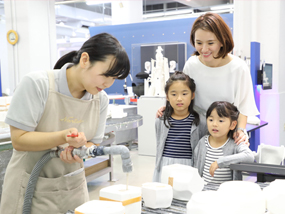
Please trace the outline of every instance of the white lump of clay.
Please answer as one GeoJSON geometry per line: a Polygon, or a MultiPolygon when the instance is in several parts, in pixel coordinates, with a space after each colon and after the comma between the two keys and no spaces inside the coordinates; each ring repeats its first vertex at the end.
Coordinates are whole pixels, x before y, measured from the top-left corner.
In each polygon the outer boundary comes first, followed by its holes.
{"type": "Polygon", "coordinates": [[[114,185],[107,187],[101,189],[99,194],[100,198],[100,200],[111,201],[122,202],[122,203],[125,208],[125,214],[141,214],[141,187],[129,186],[128,185],[128,189],[126,189],[126,185],[120,184],[118,185],[114,185]]]}
{"type": "Polygon", "coordinates": [[[144,183],[142,186],[142,195],[144,202],[144,206],[147,207],[155,209],[160,208],[166,208],[170,207],[173,199],[173,193],[172,186],[168,185],[169,184],[164,184],[156,182],[152,182],[148,183],[144,183]]]}
{"type": "Polygon", "coordinates": [[[247,181],[228,181],[221,184],[218,190],[218,192],[222,195],[223,199],[222,203],[223,209],[229,213],[234,214],[264,214],[266,209],[266,202],[265,197],[259,185],[255,183],[247,181]]]}
{"type": "Polygon", "coordinates": [[[193,194],[191,198],[187,204],[187,214],[228,214],[232,212],[225,212],[225,210],[223,210],[223,203],[220,203],[224,200],[223,199],[222,195],[217,191],[201,191],[203,192],[198,192],[193,194]]]}
{"type": "Polygon", "coordinates": [[[272,182],[271,182],[269,186],[264,188],[263,190],[266,200],[267,209],[269,212],[269,214],[284,214],[285,212],[285,208],[284,204],[285,198],[285,180],[280,180],[278,179],[272,182]]]}
{"type": "Polygon", "coordinates": [[[122,204],[121,202],[102,201],[98,200],[93,200],[85,203],[75,209],[75,214],[124,214],[125,212],[125,208],[122,204]]]}
{"type": "Polygon", "coordinates": [[[161,183],[170,184],[173,188],[173,198],[180,200],[189,201],[193,193],[199,192],[203,190],[204,185],[204,181],[200,176],[197,169],[190,166],[179,164],[174,164],[172,165],[165,166],[162,168],[161,179],[161,183]]]}

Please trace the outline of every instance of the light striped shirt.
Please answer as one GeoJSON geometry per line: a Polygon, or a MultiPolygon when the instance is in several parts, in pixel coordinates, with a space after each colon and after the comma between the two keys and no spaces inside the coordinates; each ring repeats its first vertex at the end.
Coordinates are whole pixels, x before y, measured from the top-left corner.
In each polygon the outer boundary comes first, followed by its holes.
{"type": "Polygon", "coordinates": [[[218,183],[220,184],[226,181],[228,181],[233,180],[232,173],[232,172],[229,167],[221,168],[216,169],[214,173],[214,177],[211,176],[209,172],[210,167],[212,163],[219,159],[219,158],[224,156],[223,151],[223,147],[228,143],[229,139],[220,147],[216,148],[213,148],[210,144],[208,138],[209,140],[209,136],[208,136],[205,141],[206,146],[207,150],[205,161],[205,163],[203,173],[203,178],[205,182],[210,183],[218,183]]]}
{"type": "Polygon", "coordinates": [[[192,159],[192,150],[190,142],[191,136],[191,130],[194,117],[191,113],[190,115],[185,118],[181,120],[177,120],[171,117],[169,119],[171,126],[168,133],[165,144],[163,153],[163,157],[175,158],[188,159],[192,159]]]}

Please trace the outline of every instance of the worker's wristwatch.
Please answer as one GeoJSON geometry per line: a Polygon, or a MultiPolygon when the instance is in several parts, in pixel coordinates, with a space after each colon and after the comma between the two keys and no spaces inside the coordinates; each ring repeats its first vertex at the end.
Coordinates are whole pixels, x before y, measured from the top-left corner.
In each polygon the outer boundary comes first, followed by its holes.
{"type": "Polygon", "coordinates": [[[245,143],[247,140],[248,142],[249,137],[246,129],[240,127],[236,129],[239,130],[243,131],[243,132],[246,137],[245,143]]]}

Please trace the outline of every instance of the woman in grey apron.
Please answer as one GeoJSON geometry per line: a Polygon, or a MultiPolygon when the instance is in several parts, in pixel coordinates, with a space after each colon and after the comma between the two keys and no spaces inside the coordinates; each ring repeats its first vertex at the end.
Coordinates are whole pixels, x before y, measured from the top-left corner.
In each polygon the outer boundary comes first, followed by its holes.
{"type": "Polygon", "coordinates": [[[14,148],[12,157],[6,170],[1,201],[0,213],[11,214],[21,214],[23,205],[24,196],[31,171],[39,159],[47,152],[60,146],[65,148],[60,157],[51,159],[44,167],[40,174],[35,190],[31,208],[32,214],[62,214],[74,209],[88,200],[88,192],[82,160],[77,156],[72,157],[71,152],[72,148],[85,145],[90,146],[94,143],[100,143],[104,135],[107,111],[109,101],[104,89],[109,87],[113,84],[115,79],[125,79],[129,73],[130,67],[128,56],[118,40],[109,34],[104,33],[93,36],[85,42],[79,51],[73,51],[60,58],[52,71],[40,71],[30,73],[24,77],[16,89],[5,122],[10,125],[12,143],[14,148]],[[78,137],[70,137],[71,133],[78,137]]]}

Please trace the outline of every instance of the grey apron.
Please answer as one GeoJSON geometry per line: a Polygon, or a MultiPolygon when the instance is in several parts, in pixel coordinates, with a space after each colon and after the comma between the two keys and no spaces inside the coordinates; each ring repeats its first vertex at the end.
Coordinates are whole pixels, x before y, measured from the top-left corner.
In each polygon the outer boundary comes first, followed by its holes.
{"type": "MultiPolygon", "coordinates": [[[[63,176],[69,173],[84,167],[82,163],[75,163],[71,164],[65,163],[59,158],[53,158],[44,166],[39,178],[36,186],[32,203],[32,214],[64,214],[69,210],[73,210],[80,205],[89,200],[89,198],[85,176],[85,171],[83,170],[78,174],[71,176],[63,176]]],[[[99,120],[100,110],[100,105],[99,94],[95,95],[92,100],[82,100],[67,96],[59,93],[54,90],[54,76],[53,71],[48,71],[49,81],[49,93],[44,112],[35,131],[42,132],[51,132],[58,131],[73,127],[77,128],[79,132],[84,132],[87,140],[91,140],[95,136],[99,120]]],[[[3,190],[1,201],[0,214],[22,214],[22,209],[26,187],[32,170],[34,166],[43,155],[50,150],[33,152],[29,151],[16,151],[14,148],[13,153],[5,174],[3,190]]],[[[64,144],[63,147],[69,146],[64,144]]]]}

